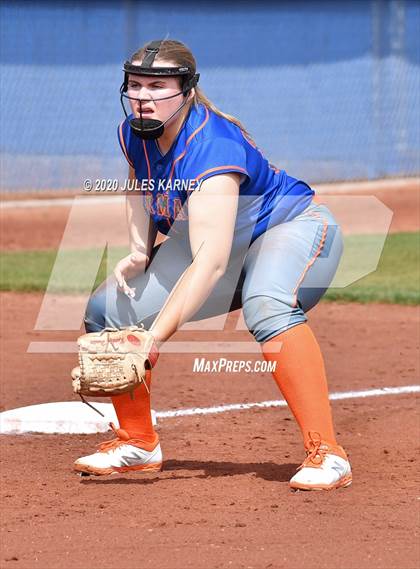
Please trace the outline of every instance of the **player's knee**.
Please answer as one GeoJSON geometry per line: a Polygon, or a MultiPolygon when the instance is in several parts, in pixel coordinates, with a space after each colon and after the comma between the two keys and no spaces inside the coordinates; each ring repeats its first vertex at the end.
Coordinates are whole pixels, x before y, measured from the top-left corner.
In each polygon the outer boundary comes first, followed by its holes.
{"type": "Polygon", "coordinates": [[[96,332],[101,330],[106,327],[105,316],[106,309],[105,304],[105,296],[98,294],[93,294],[90,299],[87,305],[84,318],[84,323],[86,332],[96,332]]]}
{"type": "Polygon", "coordinates": [[[262,295],[258,295],[243,301],[243,312],[245,321],[248,329],[260,344],[270,339],[294,326],[307,320],[305,315],[300,306],[293,306],[281,300],[268,296],[262,295]]]}
{"type": "Polygon", "coordinates": [[[123,294],[115,294],[107,288],[100,288],[91,297],[87,305],[85,313],[84,321],[86,332],[97,332],[102,330],[107,327],[118,328],[135,325],[142,323],[146,329],[149,329],[156,317],[156,312],[148,316],[144,316],[134,310],[128,298],[123,294]]]}

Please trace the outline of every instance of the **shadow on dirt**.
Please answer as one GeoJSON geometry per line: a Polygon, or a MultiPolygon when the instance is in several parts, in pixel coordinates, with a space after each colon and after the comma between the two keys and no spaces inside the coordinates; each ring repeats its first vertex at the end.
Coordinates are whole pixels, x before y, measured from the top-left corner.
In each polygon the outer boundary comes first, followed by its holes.
{"type": "Polygon", "coordinates": [[[294,464],[288,463],[280,465],[272,462],[256,463],[245,463],[186,460],[168,460],[164,462],[162,473],[155,475],[151,478],[152,474],[143,474],[137,475],[130,473],[127,478],[122,474],[104,478],[90,477],[82,477],[81,483],[86,484],[152,484],[169,479],[173,480],[192,479],[203,479],[216,477],[254,475],[267,481],[286,482],[291,478],[296,471],[298,464],[294,464]],[[199,471],[199,474],[190,474],[199,471]]]}

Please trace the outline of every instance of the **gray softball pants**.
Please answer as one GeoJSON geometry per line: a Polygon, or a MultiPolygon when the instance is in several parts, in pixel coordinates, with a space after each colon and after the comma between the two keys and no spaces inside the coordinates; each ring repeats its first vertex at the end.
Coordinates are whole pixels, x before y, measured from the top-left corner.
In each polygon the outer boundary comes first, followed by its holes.
{"type": "MultiPolygon", "coordinates": [[[[192,320],[198,320],[222,314],[242,307],[245,323],[257,341],[261,343],[307,320],[306,312],[316,305],[329,286],[336,272],[343,249],[341,230],[328,208],[324,205],[312,203],[299,215],[292,220],[272,227],[252,243],[243,255],[232,253],[228,268],[216,285],[211,294],[192,320]]],[[[130,280],[128,284],[136,289],[135,298],[131,299],[117,289],[115,277],[111,276],[96,290],[89,301],[85,317],[85,327],[88,332],[98,331],[106,327],[119,327],[143,323],[146,329],[150,327],[180,276],[192,262],[188,237],[170,237],[162,244],[154,248],[151,262],[145,272],[130,280]]]]}

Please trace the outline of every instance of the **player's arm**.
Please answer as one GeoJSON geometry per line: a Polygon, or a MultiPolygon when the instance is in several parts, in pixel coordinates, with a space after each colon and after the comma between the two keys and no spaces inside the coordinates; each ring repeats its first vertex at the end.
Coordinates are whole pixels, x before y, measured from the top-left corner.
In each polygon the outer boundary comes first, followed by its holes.
{"type": "MultiPolygon", "coordinates": [[[[142,205],[141,192],[136,191],[127,193],[126,202],[126,209],[129,233],[130,247],[131,252],[138,254],[139,258],[142,255],[148,262],[157,234],[157,229],[151,218],[142,205]]],[[[129,180],[136,180],[134,169],[129,166],[129,180]]]]}
{"type": "Polygon", "coordinates": [[[204,181],[200,190],[191,195],[188,202],[190,243],[193,256],[193,261],[177,282],[151,329],[158,343],[166,341],[173,333],[193,316],[203,304],[226,269],[230,255],[237,211],[240,178],[238,174],[231,173],[214,176],[204,181]]]}
{"type": "MultiPolygon", "coordinates": [[[[119,288],[128,296],[133,297],[135,293],[135,289],[128,286],[126,280],[133,277],[146,269],[156,237],[157,229],[152,220],[142,205],[141,197],[137,191],[126,194],[126,210],[128,226],[130,249],[131,253],[119,261],[115,267],[114,272],[119,288]]],[[[129,166],[129,180],[135,180],[135,173],[133,168],[129,166]]]]}

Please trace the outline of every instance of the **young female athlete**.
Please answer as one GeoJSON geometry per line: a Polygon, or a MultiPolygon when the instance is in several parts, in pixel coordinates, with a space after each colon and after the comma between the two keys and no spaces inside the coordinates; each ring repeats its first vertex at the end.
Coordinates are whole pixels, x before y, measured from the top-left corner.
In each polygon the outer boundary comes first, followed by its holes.
{"type": "MultiPolygon", "coordinates": [[[[127,212],[132,253],[118,263],[112,276],[95,291],[88,305],[85,320],[87,332],[99,331],[107,326],[120,327],[141,323],[154,334],[157,346],[167,341],[182,324],[242,307],[247,327],[261,345],[264,358],[276,363],[274,378],[301,428],[307,457],[289,484],[294,489],[331,489],[351,484],[351,469],[345,452],[336,440],[329,401],[324,365],[319,346],[304,314],[320,300],[335,274],[342,251],[342,241],[339,227],[328,209],[314,202],[314,193],[309,186],[270,165],[255,145],[238,120],[219,111],[205,96],[197,85],[196,63],[190,50],[179,41],[163,40],[152,42],[136,52],[124,66],[124,82],[121,88],[121,100],[127,118],[118,128],[119,142],[129,165],[129,179],[138,181],[139,193],[127,196],[127,212]],[[154,246],[157,231],[170,236],[159,246],[154,246]],[[128,116],[125,106],[132,108],[128,116]]],[[[160,470],[162,455],[158,437],[152,425],[150,409],[150,373],[147,382],[135,390],[134,395],[125,394],[111,398],[120,423],[116,439],[103,444],[97,452],[76,461],[75,470],[98,475],[133,470],[160,470]]]]}

